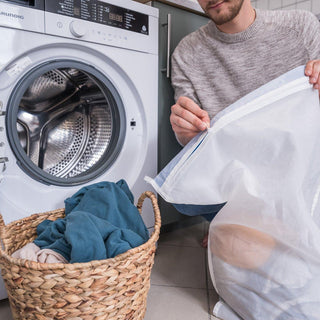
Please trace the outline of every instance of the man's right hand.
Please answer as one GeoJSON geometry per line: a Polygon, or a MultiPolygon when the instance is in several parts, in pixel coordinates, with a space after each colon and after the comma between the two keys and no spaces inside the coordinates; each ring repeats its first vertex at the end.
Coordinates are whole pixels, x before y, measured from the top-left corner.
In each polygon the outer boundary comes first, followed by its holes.
{"type": "Polygon", "coordinates": [[[210,127],[210,119],[208,113],[204,110],[199,107],[194,101],[189,98],[181,96],[177,101],[171,108],[170,122],[173,130],[175,133],[178,140],[181,144],[185,145],[196,135],[200,132],[205,130],[210,127]]]}

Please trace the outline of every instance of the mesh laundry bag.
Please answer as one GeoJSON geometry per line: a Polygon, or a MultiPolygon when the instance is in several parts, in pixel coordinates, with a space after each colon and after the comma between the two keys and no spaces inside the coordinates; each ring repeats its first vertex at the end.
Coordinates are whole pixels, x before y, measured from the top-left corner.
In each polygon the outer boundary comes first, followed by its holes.
{"type": "MultiPolygon", "coordinates": [[[[146,178],[163,198],[171,203],[202,207],[206,209],[212,205],[226,203],[210,224],[209,234],[208,257],[211,278],[216,289],[223,301],[234,313],[235,318],[249,320],[320,319],[320,205],[318,201],[320,190],[320,113],[318,93],[309,83],[308,78],[304,76],[304,65],[289,72],[247,95],[217,115],[212,121],[210,129],[194,138],[168,165],[155,179],[146,178]]],[[[215,314],[219,316],[218,307],[215,314]]]]}

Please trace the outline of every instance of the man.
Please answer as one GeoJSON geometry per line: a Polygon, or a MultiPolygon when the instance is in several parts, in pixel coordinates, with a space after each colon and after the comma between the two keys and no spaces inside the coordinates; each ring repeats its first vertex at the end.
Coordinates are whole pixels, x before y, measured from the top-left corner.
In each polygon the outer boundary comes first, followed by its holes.
{"type": "MultiPolygon", "coordinates": [[[[316,90],[320,90],[320,25],[317,19],[312,13],[305,11],[265,11],[254,9],[250,0],[198,0],[199,4],[211,20],[208,24],[184,38],[179,44],[172,55],[172,84],[174,88],[176,102],[171,109],[170,121],[178,141],[183,145],[187,144],[196,134],[207,129],[210,125],[210,120],[219,112],[246,94],[292,69],[301,65],[306,65],[305,74],[316,90]]],[[[206,238],[202,244],[206,247],[206,238]]]]}
{"type": "Polygon", "coordinates": [[[305,72],[316,90],[320,88],[320,53],[320,26],[315,16],[309,12],[285,11],[260,11],[253,8],[250,0],[198,0],[199,4],[212,21],[207,25],[183,39],[174,52],[172,59],[172,83],[175,90],[176,104],[172,106],[170,121],[179,142],[184,145],[199,132],[205,130],[213,116],[227,106],[251,91],[299,65],[307,64],[305,72]]]}

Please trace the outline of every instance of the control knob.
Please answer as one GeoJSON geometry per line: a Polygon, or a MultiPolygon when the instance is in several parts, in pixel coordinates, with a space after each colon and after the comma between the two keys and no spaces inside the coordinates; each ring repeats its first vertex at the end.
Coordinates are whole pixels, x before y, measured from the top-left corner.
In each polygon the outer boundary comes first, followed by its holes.
{"type": "Polygon", "coordinates": [[[71,22],[69,26],[71,34],[76,37],[79,38],[83,37],[86,33],[86,29],[83,23],[75,20],[71,22]]]}

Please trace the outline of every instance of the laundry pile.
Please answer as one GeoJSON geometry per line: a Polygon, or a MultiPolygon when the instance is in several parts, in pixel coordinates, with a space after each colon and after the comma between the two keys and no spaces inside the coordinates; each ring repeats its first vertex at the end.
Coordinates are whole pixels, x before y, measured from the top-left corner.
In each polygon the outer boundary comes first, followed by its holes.
{"type": "Polygon", "coordinates": [[[198,213],[208,213],[219,204],[222,208],[211,222],[209,231],[208,260],[212,282],[221,299],[213,311],[216,317],[227,320],[292,320],[319,320],[320,310],[320,127],[320,112],[318,91],[313,89],[304,73],[305,66],[301,66],[281,76],[239,100],[221,112],[212,120],[210,129],[194,138],[182,151],[155,179],[146,178],[164,199],[177,205],[186,212],[196,208],[198,213]]]}
{"type": "Polygon", "coordinates": [[[116,183],[108,182],[102,182],[81,188],[80,190],[71,197],[65,200],[65,218],[57,219],[56,221],[46,220],[39,224],[37,228],[37,237],[33,242],[13,253],[14,257],[19,258],[28,259],[40,262],[58,262],[67,263],[86,262],[105,259],[114,257],[146,242],[149,238],[149,233],[138,210],[134,205],[134,201],[133,196],[125,180],[121,180],[116,183]]]}

